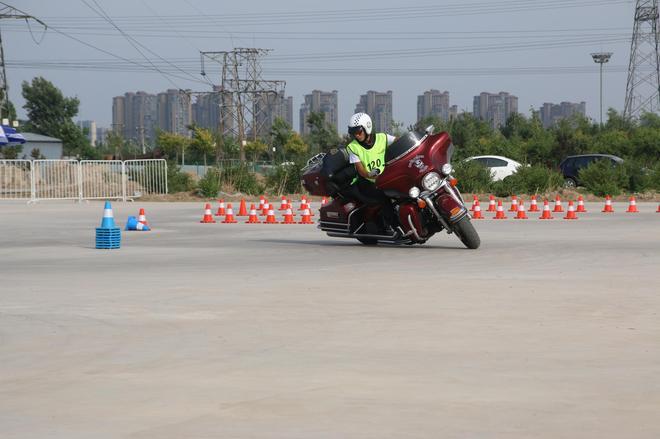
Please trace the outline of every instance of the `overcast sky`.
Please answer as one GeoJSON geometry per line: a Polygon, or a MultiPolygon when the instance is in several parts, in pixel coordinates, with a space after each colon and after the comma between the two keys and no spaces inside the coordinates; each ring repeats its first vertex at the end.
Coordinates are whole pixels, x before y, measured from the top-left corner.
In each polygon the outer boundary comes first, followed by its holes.
{"type": "Polygon", "coordinates": [[[286,94],[294,97],[294,128],[298,130],[298,111],[304,95],[315,89],[339,91],[340,132],[362,94],[367,90],[392,91],[394,119],[407,125],[416,121],[416,96],[431,88],[450,91],[451,103],[471,112],[473,96],[482,91],[507,91],[519,97],[519,111],[524,114],[546,102],[586,101],[588,116],[599,119],[599,70],[589,53],[603,51],[615,53],[604,69],[604,106],[623,111],[635,2],[630,0],[517,0],[425,1],[406,7],[406,2],[338,0],[332,2],[244,0],[231,2],[212,0],[10,0],[6,3],[41,19],[50,27],[45,33],[38,23],[6,19],[0,20],[10,98],[16,105],[20,117],[25,118],[20,83],[41,75],[56,85],[67,96],[77,96],[81,101],[79,119],[96,120],[99,126],[111,126],[112,97],[136,90],[156,93],[172,87],[206,92],[219,81],[219,65],[206,64],[207,78],[200,76],[200,51],[226,51],[238,46],[273,49],[262,62],[264,79],[286,80],[286,94]]]}

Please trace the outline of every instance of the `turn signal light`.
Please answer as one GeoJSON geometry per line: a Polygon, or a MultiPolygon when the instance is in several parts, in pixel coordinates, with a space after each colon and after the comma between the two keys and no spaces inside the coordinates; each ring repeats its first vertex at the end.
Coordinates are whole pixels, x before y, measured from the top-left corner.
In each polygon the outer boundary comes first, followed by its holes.
{"type": "Polygon", "coordinates": [[[417,202],[419,208],[422,209],[426,208],[427,204],[426,201],[422,200],[423,199],[418,199],[417,202]]]}
{"type": "Polygon", "coordinates": [[[450,185],[453,187],[455,187],[457,185],[458,181],[456,178],[453,178],[449,180],[450,185]]]}

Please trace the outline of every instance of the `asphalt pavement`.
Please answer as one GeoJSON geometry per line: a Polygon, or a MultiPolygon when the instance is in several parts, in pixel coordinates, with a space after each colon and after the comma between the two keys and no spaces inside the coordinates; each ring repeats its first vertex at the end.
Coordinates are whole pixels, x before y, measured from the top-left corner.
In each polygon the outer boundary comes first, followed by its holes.
{"type": "Polygon", "coordinates": [[[639,214],[624,213],[628,204],[614,203],[615,214],[601,214],[602,203],[585,203],[588,211],[576,220],[538,220],[539,213],[528,213],[531,219],[494,221],[490,212],[474,223],[483,241],[479,250],[467,250],[454,235],[438,234],[423,246],[364,246],[353,240],[328,237],[314,225],[252,224],[201,224],[204,203],[112,203],[119,226],[144,207],[152,232],[123,232],[121,249],[95,250],[93,237],[103,214],[103,203],[0,201],[0,435],[3,439],[176,438],[654,438],[660,437],[660,215],[657,204],[638,202],[639,214]]]}

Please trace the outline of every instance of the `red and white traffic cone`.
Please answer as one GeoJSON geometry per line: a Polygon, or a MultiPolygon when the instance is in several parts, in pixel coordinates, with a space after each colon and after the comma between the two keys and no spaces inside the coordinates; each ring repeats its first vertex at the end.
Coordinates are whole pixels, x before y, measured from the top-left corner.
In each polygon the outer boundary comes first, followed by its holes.
{"type": "Polygon", "coordinates": [[[555,199],[555,205],[553,211],[554,212],[564,212],[564,209],[563,209],[561,200],[559,195],[557,195],[555,199]]]}
{"type": "Polygon", "coordinates": [[[576,214],[574,206],[573,201],[569,201],[567,213],[564,219],[571,220],[577,220],[578,218],[576,214]]]}
{"type": "Polygon", "coordinates": [[[217,222],[213,219],[212,211],[211,213],[211,207],[210,203],[206,203],[203,217],[200,223],[213,223],[217,222]]]}
{"type": "Polygon", "coordinates": [[[502,200],[498,200],[498,204],[496,210],[496,215],[492,218],[496,220],[501,219],[507,219],[507,217],[504,212],[504,209],[502,204],[502,200]]]}
{"type": "Polygon", "coordinates": [[[327,198],[324,196],[321,201],[321,207],[324,207],[327,203],[327,198]]]}
{"type": "Polygon", "coordinates": [[[284,224],[295,224],[294,216],[292,210],[291,205],[287,203],[287,208],[285,213],[284,214],[283,219],[284,220],[279,223],[284,224]]]}
{"type": "Polygon", "coordinates": [[[303,206],[307,205],[307,199],[306,195],[303,195],[301,198],[300,206],[298,210],[303,211],[305,207],[303,206]]]}
{"type": "Polygon", "coordinates": [[[473,195],[473,200],[472,205],[470,209],[470,211],[474,212],[475,208],[475,207],[478,203],[479,202],[478,197],[477,195],[473,195]]]}
{"type": "Polygon", "coordinates": [[[580,194],[578,197],[577,203],[577,207],[576,212],[582,213],[586,213],[587,211],[585,207],[583,198],[580,194]]]}
{"type": "Polygon", "coordinates": [[[518,210],[518,200],[516,195],[512,195],[511,200],[511,205],[509,209],[510,212],[517,212],[518,210]]]}
{"type": "Polygon", "coordinates": [[[286,210],[288,205],[288,201],[286,197],[284,196],[282,196],[281,199],[281,204],[279,208],[280,211],[282,211],[286,210]]]}
{"type": "Polygon", "coordinates": [[[472,217],[472,219],[484,219],[484,217],[482,215],[479,201],[477,198],[476,203],[474,206],[474,209],[472,217]]]}
{"type": "Polygon", "coordinates": [[[269,208],[267,213],[266,220],[263,222],[266,224],[277,224],[276,218],[275,217],[274,210],[271,208],[269,208]]]}
{"type": "Polygon", "coordinates": [[[626,212],[631,213],[638,213],[639,211],[637,208],[636,204],[636,200],[634,196],[631,196],[629,199],[629,206],[626,212]]]}
{"type": "Polygon", "coordinates": [[[233,213],[232,205],[233,204],[229,203],[227,205],[225,219],[221,222],[224,223],[237,223],[233,213]]]}
{"type": "Polygon", "coordinates": [[[539,210],[537,203],[537,197],[535,194],[533,197],[532,195],[530,202],[530,206],[528,210],[530,212],[538,212],[539,210]]]}
{"type": "Polygon", "coordinates": [[[551,214],[548,200],[544,199],[543,211],[542,214],[539,218],[539,219],[544,220],[549,220],[554,218],[551,214]]]}
{"type": "Polygon", "coordinates": [[[496,212],[496,207],[495,198],[492,194],[490,195],[489,196],[489,206],[487,211],[490,212],[496,212]]]}
{"type": "Polygon", "coordinates": [[[215,216],[222,216],[226,214],[225,210],[225,206],[224,199],[220,199],[219,202],[219,206],[215,216]]]}
{"type": "Polygon", "coordinates": [[[606,194],[605,205],[602,211],[604,213],[614,213],[614,211],[611,200],[611,196],[607,195],[606,194]]]}
{"type": "Polygon", "coordinates": [[[660,204],[659,204],[657,209],[656,212],[656,213],[660,213],[660,204]]]}
{"type": "Polygon", "coordinates": [[[262,210],[261,215],[263,216],[267,216],[272,207],[269,202],[265,202],[262,207],[262,210]]]}
{"type": "Polygon", "coordinates": [[[248,220],[246,223],[254,224],[258,223],[262,223],[261,222],[258,218],[256,209],[254,204],[251,204],[248,220]]]}
{"type": "Polygon", "coordinates": [[[145,225],[149,225],[146,218],[144,208],[140,208],[139,210],[138,219],[138,223],[145,225]]]}
{"type": "Polygon", "coordinates": [[[526,214],[524,203],[522,200],[521,200],[518,206],[518,209],[516,217],[513,219],[528,219],[528,217],[526,214]]]}
{"type": "Polygon", "coordinates": [[[301,221],[297,224],[314,224],[314,223],[311,218],[311,213],[310,209],[307,209],[303,211],[301,218],[301,221]]]}

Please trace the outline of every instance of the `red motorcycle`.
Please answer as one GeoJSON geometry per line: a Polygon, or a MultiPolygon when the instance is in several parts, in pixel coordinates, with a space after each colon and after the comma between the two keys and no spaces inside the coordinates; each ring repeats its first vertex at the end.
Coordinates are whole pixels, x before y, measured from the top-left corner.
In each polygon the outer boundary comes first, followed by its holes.
{"type": "Polygon", "coordinates": [[[470,221],[469,212],[456,185],[458,181],[452,176],[453,170],[450,161],[454,147],[447,132],[434,134],[432,125],[423,132],[410,131],[397,139],[386,150],[384,172],[377,176],[375,185],[389,197],[397,212],[400,225],[388,234],[380,216],[380,206],[365,200],[352,183],[357,174],[354,165],[349,163],[346,148],[333,149],[328,153],[319,154],[311,159],[303,170],[303,186],[312,195],[333,197],[333,201],[320,209],[319,228],[332,237],[354,238],[366,245],[373,245],[379,242],[399,244],[422,244],[436,233],[445,230],[456,235],[468,249],[477,249],[480,244],[480,238],[470,221]]]}

